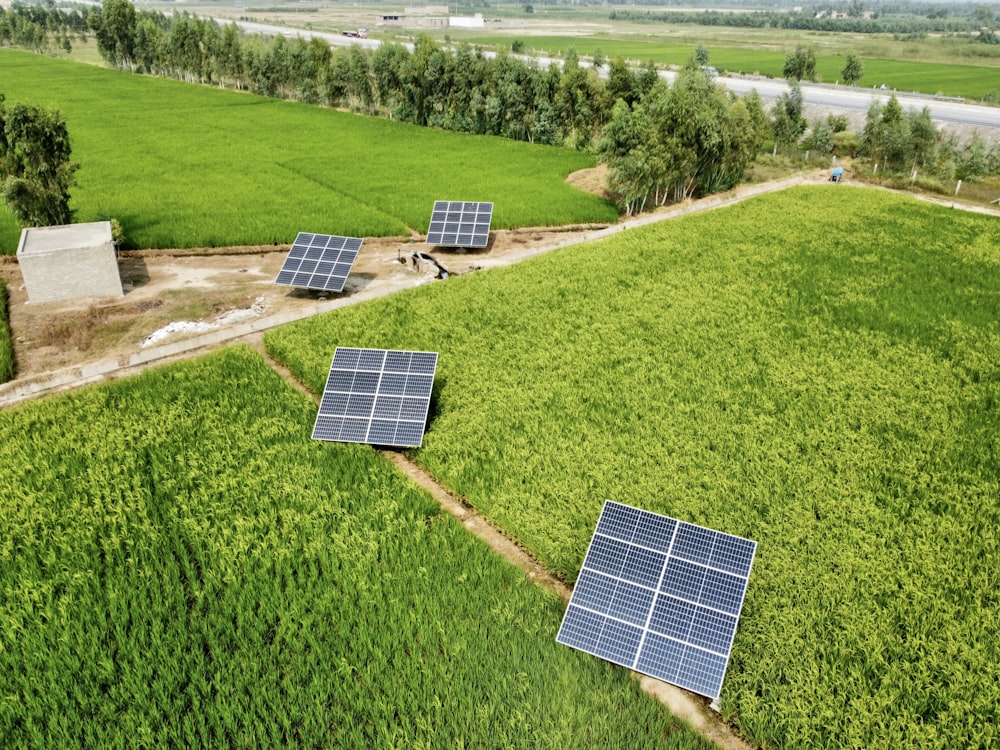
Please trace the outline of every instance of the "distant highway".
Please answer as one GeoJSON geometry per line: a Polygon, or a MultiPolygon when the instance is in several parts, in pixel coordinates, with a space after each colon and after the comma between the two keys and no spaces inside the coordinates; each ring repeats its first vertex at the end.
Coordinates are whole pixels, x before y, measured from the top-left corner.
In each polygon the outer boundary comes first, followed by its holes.
{"type": "MultiPolygon", "coordinates": [[[[967,103],[956,100],[928,97],[915,94],[846,86],[803,84],[802,88],[804,104],[834,109],[866,112],[875,98],[885,104],[893,92],[904,110],[928,108],[933,120],[943,123],[969,125],[990,128],[1000,128],[1000,108],[967,103]]],[[[717,80],[735,93],[742,95],[755,88],[764,99],[773,99],[789,89],[784,80],[728,78],[721,77],[717,80]]]]}
{"type": "MultiPolygon", "coordinates": [[[[926,106],[935,122],[946,125],[958,125],[1000,129],[1000,108],[923,96],[916,94],[846,86],[819,85],[804,83],[802,89],[804,104],[828,109],[867,112],[874,98],[886,103],[893,92],[904,110],[921,110],[926,106]]],[[[373,50],[380,45],[380,40],[354,38],[335,33],[313,31],[273,25],[219,18],[214,20],[221,24],[236,23],[244,32],[268,35],[281,35],[286,37],[319,38],[334,46],[356,45],[373,50]]],[[[789,90],[784,80],[760,78],[733,78],[720,76],[715,80],[738,95],[745,95],[755,88],[763,99],[772,100],[789,90]]],[[[561,64],[561,60],[554,58],[521,56],[527,60],[533,60],[545,68],[551,63],[561,64]]],[[[660,74],[671,83],[676,76],[676,72],[665,71],[660,74]]],[[[494,54],[484,50],[486,56],[494,54]]],[[[405,47],[412,51],[412,44],[405,47]]]]}

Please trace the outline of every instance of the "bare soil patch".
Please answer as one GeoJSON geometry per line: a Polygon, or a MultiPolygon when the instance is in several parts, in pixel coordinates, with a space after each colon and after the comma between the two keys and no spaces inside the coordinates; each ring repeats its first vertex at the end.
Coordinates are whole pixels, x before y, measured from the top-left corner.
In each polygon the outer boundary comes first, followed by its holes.
{"type": "Polygon", "coordinates": [[[565,181],[581,190],[594,194],[608,200],[612,200],[608,187],[608,164],[602,163],[595,167],[579,170],[570,174],[565,181]]]}
{"type": "Polygon", "coordinates": [[[603,226],[579,225],[561,228],[544,227],[494,231],[488,248],[476,251],[442,250],[410,238],[367,238],[343,293],[328,295],[276,285],[275,279],[288,250],[288,245],[122,252],[118,261],[125,294],[122,298],[76,303],[30,303],[15,257],[0,258],[0,276],[8,285],[10,325],[14,344],[17,380],[111,357],[125,359],[151,345],[170,343],[235,324],[298,309],[307,310],[323,299],[365,299],[383,292],[434,282],[439,272],[432,264],[412,261],[414,251],[429,253],[452,275],[462,275],[484,268],[511,263],[603,226]]]}

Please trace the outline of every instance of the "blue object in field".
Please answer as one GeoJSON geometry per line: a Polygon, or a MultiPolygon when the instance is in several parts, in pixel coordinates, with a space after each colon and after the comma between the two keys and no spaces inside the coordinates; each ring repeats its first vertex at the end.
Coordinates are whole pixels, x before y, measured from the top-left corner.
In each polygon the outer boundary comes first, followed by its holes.
{"type": "Polygon", "coordinates": [[[843,168],[838,166],[832,170],[832,175],[835,176],[841,176],[843,173],[843,168]]]}

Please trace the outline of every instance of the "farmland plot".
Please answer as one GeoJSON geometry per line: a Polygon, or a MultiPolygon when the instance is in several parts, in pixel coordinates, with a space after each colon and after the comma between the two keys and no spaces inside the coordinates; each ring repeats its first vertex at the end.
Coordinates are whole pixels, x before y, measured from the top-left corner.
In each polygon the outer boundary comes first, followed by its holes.
{"type": "MultiPolygon", "coordinates": [[[[70,192],[78,222],[116,218],[122,223],[129,247],[162,248],[288,243],[302,230],[361,236],[390,236],[426,231],[434,199],[495,201],[494,228],[615,220],[618,214],[612,204],[564,183],[569,172],[594,165],[593,157],[571,150],[447,132],[295,103],[104,69],[11,50],[0,50],[4,94],[9,102],[25,101],[60,110],[68,124],[79,185],[70,192]]],[[[7,209],[0,206],[0,253],[15,251],[19,231],[7,209]]]]}
{"type": "Polygon", "coordinates": [[[1000,511],[1000,222],[880,192],[831,185],[795,189],[550,254],[514,267],[457,279],[280,329],[267,336],[268,347],[318,390],[330,360],[325,350],[339,343],[439,350],[437,406],[417,460],[567,579],[575,577],[605,497],[759,541],[758,553],[722,699],[723,712],[754,742],[777,747],[988,747],[1000,741],[1000,684],[990,677],[1000,668],[1000,587],[996,586],[1000,511]]]}
{"type": "Polygon", "coordinates": [[[308,439],[316,405],[281,381],[255,352],[237,348],[112,384],[0,412],[0,744],[6,747],[554,747],[708,747],[618,670],[555,645],[560,602],[497,557],[368,447],[318,444],[308,439]]]}

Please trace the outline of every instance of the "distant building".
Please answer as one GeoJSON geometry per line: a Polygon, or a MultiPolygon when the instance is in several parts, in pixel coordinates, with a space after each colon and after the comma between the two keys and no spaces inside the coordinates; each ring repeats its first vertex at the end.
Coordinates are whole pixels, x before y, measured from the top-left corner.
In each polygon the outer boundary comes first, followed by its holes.
{"type": "Polygon", "coordinates": [[[42,303],[109,297],[122,297],[123,293],[110,221],[23,229],[16,254],[25,285],[29,302],[42,303]]]}
{"type": "Polygon", "coordinates": [[[449,16],[449,26],[453,28],[484,28],[485,22],[482,14],[478,13],[473,16],[449,16]]]}

